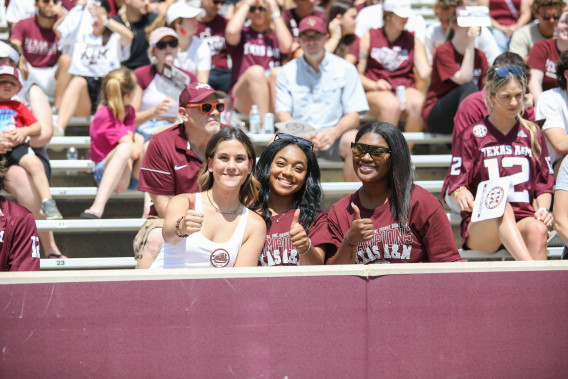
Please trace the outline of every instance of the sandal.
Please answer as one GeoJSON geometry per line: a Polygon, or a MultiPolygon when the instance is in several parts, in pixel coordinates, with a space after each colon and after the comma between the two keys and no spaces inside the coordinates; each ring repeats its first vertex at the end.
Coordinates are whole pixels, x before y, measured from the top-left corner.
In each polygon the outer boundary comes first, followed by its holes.
{"type": "Polygon", "coordinates": [[[101,219],[102,215],[102,213],[98,211],[95,211],[91,209],[86,209],[85,211],[80,214],[80,218],[83,219],[101,219]]]}

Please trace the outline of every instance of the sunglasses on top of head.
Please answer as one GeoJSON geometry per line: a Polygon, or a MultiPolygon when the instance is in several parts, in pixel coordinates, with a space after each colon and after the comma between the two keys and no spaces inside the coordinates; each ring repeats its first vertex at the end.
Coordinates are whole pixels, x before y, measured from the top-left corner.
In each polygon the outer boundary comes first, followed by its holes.
{"type": "Polygon", "coordinates": [[[311,149],[313,149],[313,142],[303,138],[288,134],[287,133],[277,132],[275,136],[275,140],[278,139],[294,140],[297,143],[306,146],[311,149]]]}
{"type": "Polygon", "coordinates": [[[518,77],[520,77],[523,75],[523,71],[522,67],[518,66],[506,66],[504,67],[498,67],[494,68],[494,69],[496,73],[499,77],[503,78],[507,76],[509,72],[518,77]]]}
{"type": "Polygon", "coordinates": [[[207,114],[211,113],[214,107],[216,108],[219,113],[223,112],[225,108],[225,104],[223,103],[217,102],[219,103],[209,103],[187,104],[186,107],[189,108],[200,108],[201,112],[205,114],[207,114]]]}
{"type": "Polygon", "coordinates": [[[179,42],[178,41],[177,39],[171,39],[173,40],[165,41],[161,41],[157,43],[155,45],[158,50],[163,50],[168,46],[175,48],[177,47],[179,42]]]}
{"type": "Polygon", "coordinates": [[[378,160],[383,160],[385,154],[390,153],[393,151],[389,148],[379,146],[362,144],[363,143],[351,143],[351,148],[354,156],[360,157],[364,157],[368,153],[373,159],[378,160]]]}

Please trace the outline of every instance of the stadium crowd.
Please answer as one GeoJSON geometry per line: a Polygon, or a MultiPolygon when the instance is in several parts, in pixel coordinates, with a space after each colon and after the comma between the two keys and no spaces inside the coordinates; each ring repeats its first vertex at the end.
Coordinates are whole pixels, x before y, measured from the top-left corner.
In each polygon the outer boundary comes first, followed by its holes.
{"type": "Polygon", "coordinates": [[[132,243],[139,268],[204,267],[461,261],[443,203],[415,183],[410,146],[401,131],[452,134],[452,160],[440,199],[461,216],[462,248],[492,253],[504,247],[517,260],[546,259],[546,243],[552,229],[568,242],[567,163],[562,163],[568,151],[568,12],[565,0],[436,0],[433,7],[436,19],[428,24],[412,7],[411,0],[238,0],[163,0],[7,0],[8,41],[0,42],[0,153],[7,167],[0,170],[0,182],[22,207],[0,197],[0,265],[2,270],[38,269],[39,240],[47,258],[65,259],[50,232],[39,233],[29,223],[31,213],[35,219],[62,219],[49,190],[50,166],[45,147],[51,137],[67,135],[72,116],[90,116],[91,155],[98,192],[91,206],[79,215],[84,219],[101,219],[110,195],[134,188],[146,193],[145,222],[132,243]],[[343,162],[343,180],[361,182],[361,188],[334,204],[328,212],[323,207],[318,158],[343,162]],[[503,213],[495,218],[471,222],[479,183],[503,178],[511,180],[503,213]],[[260,132],[271,133],[271,122],[304,121],[305,132],[294,135],[279,131],[257,161],[249,129],[231,126],[238,115],[251,115],[258,110],[260,132]],[[466,23],[465,6],[487,6],[487,26],[466,23]],[[377,119],[361,126],[360,116],[377,119]]]}

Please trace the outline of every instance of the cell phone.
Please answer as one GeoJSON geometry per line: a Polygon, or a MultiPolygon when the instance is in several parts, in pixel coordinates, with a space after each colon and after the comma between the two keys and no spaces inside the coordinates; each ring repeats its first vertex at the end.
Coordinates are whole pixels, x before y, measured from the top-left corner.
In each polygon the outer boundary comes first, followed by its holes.
{"type": "Polygon", "coordinates": [[[542,128],[544,125],[546,121],[546,119],[538,119],[540,120],[535,120],[534,123],[540,128],[542,128]]]}

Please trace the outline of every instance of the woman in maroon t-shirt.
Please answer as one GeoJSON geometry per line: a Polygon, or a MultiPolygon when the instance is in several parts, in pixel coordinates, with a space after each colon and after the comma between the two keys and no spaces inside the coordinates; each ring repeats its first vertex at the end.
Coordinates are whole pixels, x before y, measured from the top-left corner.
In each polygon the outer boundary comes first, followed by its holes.
{"type": "Polygon", "coordinates": [[[354,193],[345,197],[333,205],[329,213],[329,227],[333,243],[337,249],[336,254],[327,262],[335,264],[402,263],[459,261],[461,258],[457,250],[450,224],[442,204],[431,194],[423,188],[414,184],[410,151],[403,135],[397,127],[381,121],[365,124],[358,132],[352,145],[354,171],[362,182],[362,187],[354,193]]]}
{"type": "Polygon", "coordinates": [[[241,113],[248,113],[253,104],[257,104],[263,122],[265,113],[274,112],[275,92],[276,81],[281,54],[289,54],[292,43],[292,37],[281,16],[276,0],[242,0],[238,5],[236,12],[227,25],[226,32],[226,41],[229,52],[232,58],[231,95],[234,109],[241,113]],[[244,22],[250,19],[250,26],[245,27],[244,22]]]}
{"type": "Polygon", "coordinates": [[[267,225],[267,235],[264,248],[259,258],[259,265],[266,266],[322,264],[331,240],[327,226],[327,212],[322,210],[321,199],[320,172],[316,156],[313,151],[313,142],[283,133],[277,133],[276,138],[263,152],[257,164],[256,175],[262,187],[259,193],[258,202],[254,208],[264,217],[267,225]]]}
{"type": "Polygon", "coordinates": [[[556,63],[558,62],[561,53],[568,50],[568,10],[562,13],[555,30],[557,38],[544,39],[534,44],[529,53],[527,62],[531,68],[531,76],[528,87],[530,92],[533,96],[535,105],[541,93],[549,89],[557,87],[556,63]]]}
{"type": "Polygon", "coordinates": [[[331,6],[327,22],[327,26],[330,36],[325,45],[326,50],[344,59],[353,64],[356,64],[358,60],[359,43],[359,39],[355,34],[357,10],[353,3],[346,1],[337,1],[331,6]]]}
{"type": "Polygon", "coordinates": [[[459,105],[466,97],[482,88],[488,67],[487,60],[483,52],[475,48],[475,38],[479,31],[479,27],[458,27],[456,13],[454,9],[451,19],[451,28],[448,35],[449,40],[438,48],[434,54],[430,89],[427,96],[422,115],[428,130],[433,133],[452,134],[454,124],[453,120],[459,105]]]}
{"type": "Polygon", "coordinates": [[[409,132],[420,132],[424,129],[421,113],[425,95],[415,87],[414,69],[422,80],[427,80],[431,72],[424,46],[420,40],[404,29],[408,19],[399,16],[393,12],[383,11],[384,28],[372,29],[360,38],[360,56],[358,66],[359,75],[365,90],[370,109],[369,113],[381,120],[397,126],[402,112],[406,114],[405,130],[409,132]],[[397,97],[399,85],[403,87],[405,100],[397,97]]]}

